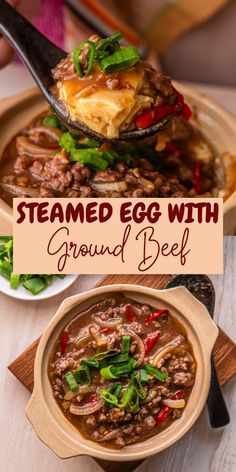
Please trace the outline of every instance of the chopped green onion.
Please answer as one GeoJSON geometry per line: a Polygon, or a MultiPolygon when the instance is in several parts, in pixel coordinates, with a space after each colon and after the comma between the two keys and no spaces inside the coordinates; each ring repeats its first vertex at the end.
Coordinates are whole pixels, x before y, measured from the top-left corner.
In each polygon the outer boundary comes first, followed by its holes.
{"type": "Polygon", "coordinates": [[[115,406],[118,406],[118,400],[116,396],[105,389],[101,389],[99,392],[100,396],[108,403],[115,406]]]}
{"type": "Polygon", "coordinates": [[[105,159],[110,163],[108,164],[113,164],[115,160],[117,160],[119,157],[118,153],[115,151],[111,149],[109,149],[104,151],[103,150],[103,155],[105,159]]]}
{"type": "Polygon", "coordinates": [[[20,275],[18,274],[11,273],[10,280],[10,288],[15,289],[17,289],[19,285],[20,281],[20,275]]]}
{"type": "Polygon", "coordinates": [[[23,282],[23,286],[28,290],[34,295],[38,294],[39,293],[46,288],[46,284],[44,280],[41,278],[37,276],[33,276],[32,278],[23,282]]]}
{"type": "Polygon", "coordinates": [[[134,394],[134,389],[132,384],[130,384],[124,393],[119,404],[117,405],[121,408],[126,407],[124,406],[130,405],[130,403],[134,394]]]}
{"type": "Polygon", "coordinates": [[[139,61],[140,57],[137,50],[134,46],[128,46],[128,47],[121,49],[119,49],[116,51],[111,55],[102,59],[100,64],[103,71],[103,72],[107,73],[119,71],[133,66],[139,61]]]}
{"type": "Polygon", "coordinates": [[[126,362],[129,360],[129,354],[127,353],[121,353],[116,356],[112,357],[111,362],[113,364],[118,364],[126,362]]]}
{"type": "Polygon", "coordinates": [[[128,362],[115,366],[110,366],[110,370],[112,374],[112,375],[116,376],[112,378],[116,378],[122,376],[126,376],[132,373],[134,369],[138,362],[134,359],[130,358],[128,362]]]}
{"type": "Polygon", "coordinates": [[[145,399],[147,395],[147,391],[143,386],[141,382],[140,375],[139,373],[134,373],[136,374],[132,374],[132,382],[134,387],[137,394],[141,399],[145,399]]]}
{"type": "Polygon", "coordinates": [[[82,360],[81,364],[84,365],[86,365],[91,368],[98,369],[100,367],[100,363],[94,358],[89,358],[91,359],[86,359],[82,360]]]}
{"type": "Polygon", "coordinates": [[[75,141],[70,132],[65,132],[67,133],[63,133],[60,139],[59,144],[62,147],[70,154],[74,149],[75,147],[75,141]]]}
{"type": "Polygon", "coordinates": [[[140,381],[143,383],[147,383],[148,381],[148,377],[147,373],[145,369],[141,369],[139,370],[140,376],[140,381]]]}
{"type": "Polygon", "coordinates": [[[117,379],[115,378],[119,377],[112,372],[112,367],[114,371],[114,367],[112,365],[110,366],[105,367],[100,370],[100,373],[102,377],[109,380],[112,379],[117,379]]]}
{"type": "Polygon", "coordinates": [[[74,373],[74,377],[77,383],[84,385],[90,385],[91,381],[91,376],[90,371],[87,365],[81,365],[74,373]]]}
{"type": "Polygon", "coordinates": [[[78,74],[81,78],[89,75],[93,67],[95,60],[96,53],[95,44],[94,42],[88,40],[80,44],[80,46],[76,49],[75,50],[73,54],[73,60],[76,70],[78,74]],[[85,73],[82,70],[79,57],[82,50],[86,45],[88,45],[87,62],[87,67],[85,73]]]}
{"type": "Polygon", "coordinates": [[[166,380],[166,374],[160,370],[155,368],[149,364],[145,364],[144,367],[147,373],[155,377],[162,382],[165,382],[166,380]]]}
{"type": "Polygon", "coordinates": [[[109,349],[109,350],[101,352],[91,357],[92,358],[82,360],[82,365],[86,365],[93,368],[101,368],[101,361],[102,361],[112,356],[114,356],[118,353],[117,349],[109,349]]]}
{"type": "Polygon", "coordinates": [[[80,143],[79,141],[78,145],[81,149],[86,148],[99,148],[101,144],[99,141],[92,139],[87,139],[86,142],[85,142],[80,143]]]}
{"type": "Polygon", "coordinates": [[[140,400],[138,393],[137,395],[137,390],[134,388],[133,394],[131,400],[130,398],[129,404],[128,402],[130,408],[132,412],[135,412],[139,406],[140,400]]]}
{"type": "MultiPolygon", "coordinates": [[[[117,398],[118,398],[120,393],[122,389],[122,385],[118,383],[112,383],[109,385],[108,392],[110,393],[116,397],[117,398]]],[[[114,406],[114,398],[111,404],[110,402],[109,405],[110,407],[114,406]]],[[[110,397],[110,401],[112,398],[113,397],[110,397]]]]}
{"type": "Polygon", "coordinates": [[[103,152],[101,152],[96,149],[92,148],[91,149],[87,148],[89,149],[75,149],[70,152],[71,157],[72,161],[77,161],[81,162],[81,164],[90,166],[95,170],[106,170],[109,165],[109,163],[104,159],[103,158],[103,152]]]}
{"type": "Polygon", "coordinates": [[[7,261],[4,261],[0,262],[0,275],[1,275],[5,278],[10,281],[11,275],[11,270],[9,270],[7,261]]]}
{"type": "Polygon", "coordinates": [[[124,336],[122,336],[121,345],[122,345],[121,352],[124,353],[129,353],[130,345],[130,338],[131,340],[130,336],[126,335],[124,336]]]}
{"type": "Polygon", "coordinates": [[[110,46],[116,42],[118,42],[123,37],[123,33],[122,31],[118,31],[106,38],[97,40],[95,44],[96,50],[96,52],[103,51],[104,51],[110,46]]]}
{"type": "Polygon", "coordinates": [[[51,116],[46,116],[43,120],[43,125],[50,127],[58,127],[59,125],[59,121],[56,115],[49,115],[51,116]]]}
{"type": "Polygon", "coordinates": [[[119,383],[115,384],[112,392],[114,396],[115,395],[118,399],[118,397],[122,389],[122,384],[117,384],[119,383]]]}
{"type": "Polygon", "coordinates": [[[78,390],[78,386],[74,376],[72,373],[73,372],[67,372],[69,373],[65,374],[65,378],[69,386],[70,390],[73,390],[71,391],[76,392],[78,390]]]}

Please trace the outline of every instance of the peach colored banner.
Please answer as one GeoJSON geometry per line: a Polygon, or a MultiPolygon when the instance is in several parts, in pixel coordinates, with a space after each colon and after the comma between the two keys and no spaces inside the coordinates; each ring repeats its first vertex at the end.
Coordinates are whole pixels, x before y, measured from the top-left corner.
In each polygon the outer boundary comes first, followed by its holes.
{"type": "Polygon", "coordinates": [[[47,201],[43,199],[14,199],[14,273],[34,273],[55,274],[59,272],[67,274],[100,274],[117,273],[121,274],[156,273],[208,273],[215,274],[223,272],[223,212],[222,199],[201,199],[51,199],[47,201]]]}

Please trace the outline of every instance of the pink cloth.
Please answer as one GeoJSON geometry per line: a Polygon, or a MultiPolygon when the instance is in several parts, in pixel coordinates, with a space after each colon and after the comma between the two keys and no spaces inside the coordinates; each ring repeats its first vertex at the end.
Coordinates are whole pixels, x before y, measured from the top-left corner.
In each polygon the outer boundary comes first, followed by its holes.
{"type": "Polygon", "coordinates": [[[64,4],[64,0],[41,0],[40,10],[39,14],[33,23],[39,31],[59,47],[63,48],[64,44],[64,13],[63,8],[64,4]]]}

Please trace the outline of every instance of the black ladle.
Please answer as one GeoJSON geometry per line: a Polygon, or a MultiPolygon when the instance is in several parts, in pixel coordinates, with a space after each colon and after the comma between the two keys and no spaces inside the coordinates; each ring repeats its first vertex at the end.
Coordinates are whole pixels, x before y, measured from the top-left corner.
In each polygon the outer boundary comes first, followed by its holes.
{"type": "MultiPolygon", "coordinates": [[[[180,286],[186,287],[200,302],[204,304],[212,318],[213,318],[215,303],[215,290],[210,278],[205,275],[179,275],[172,277],[165,287],[166,288],[172,288],[180,286]]],[[[230,421],[230,419],[226,404],[219,384],[215,367],[213,353],[211,356],[211,380],[207,403],[210,423],[213,428],[218,428],[227,425],[230,421]]]]}
{"type": "Polygon", "coordinates": [[[174,114],[168,116],[158,123],[147,128],[143,129],[136,129],[120,133],[119,138],[109,139],[87,127],[84,123],[71,120],[65,105],[53,95],[51,88],[54,82],[51,71],[61,60],[67,56],[67,53],[55,45],[44,36],[28,21],[12,7],[3,0],[0,0],[0,34],[4,35],[7,40],[19,55],[33,77],[47,101],[67,127],[81,131],[85,134],[101,141],[119,141],[117,140],[127,141],[143,139],[156,133],[164,128],[173,118],[174,114]]]}

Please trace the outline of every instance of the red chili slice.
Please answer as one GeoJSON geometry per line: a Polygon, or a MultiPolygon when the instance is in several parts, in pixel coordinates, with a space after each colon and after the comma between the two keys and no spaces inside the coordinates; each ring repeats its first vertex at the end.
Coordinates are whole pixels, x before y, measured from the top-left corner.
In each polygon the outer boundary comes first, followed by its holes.
{"type": "Polygon", "coordinates": [[[51,145],[46,147],[48,148],[46,149],[54,150],[58,150],[61,148],[57,145],[51,145]]]}
{"type": "Polygon", "coordinates": [[[184,101],[184,96],[180,93],[173,87],[176,97],[176,103],[173,105],[165,105],[157,106],[147,110],[145,110],[134,118],[134,124],[136,128],[140,128],[144,129],[160,121],[167,116],[173,113],[180,112],[183,118],[187,120],[191,118],[192,114],[191,110],[188,105],[184,101]]]}
{"type": "MultiPolygon", "coordinates": [[[[173,410],[174,409],[167,406],[164,406],[157,415],[156,420],[157,425],[163,423],[173,410]]],[[[174,400],[183,398],[183,392],[184,391],[180,390],[176,392],[175,393],[172,398],[174,400]]]]}
{"type": "Polygon", "coordinates": [[[125,307],[125,314],[128,322],[131,323],[135,321],[134,313],[132,308],[128,303],[125,307]]]}
{"type": "Polygon", "coordinates": [[[68,340],[69,336],[68,331],[64,331],[61,336],[60,339],[60,351],[63,356],[65,354],[68,343],[68,340]]]}
{"type": "Polygon", "coordinates": [[[88,402],[86,403],[94,403],[97,399],[97,395],[95,394],[91,394],[88,399],[88,402]]]}
{"type": "Polygon", "coordinates": [[[139,116],[138,114],[134,120],[134,123],[136,128],[140,128],[144,129],[147,128],[153,124],[154,124],[155,120],[155,108],[152,108],[152,109],[144,111],[139,116]]]}
{"type": "Polygon", "coordinates": [[[154,345],[159,338],[160,336],[160,332],[159,332],[153,336],[149,337],[146,338],[144,342],[145,348],[145,354],[148,354],[151,350],[154,345]]]}
{"type": "Polygon", "coordinates": [[[106,334],[111,332],[111,328],[105,327],[100,330],[101,333],[105,333],[106,334]]]}
{"type": "Polygon", "coordinates": [[[147,324],[152,321],[156,319],[162,315],[165,314],[169,314],[169,310],[167,309],[160,309],[158,310],[153,313],[143,321],[145,322],[143,323],[147,324]]]}

